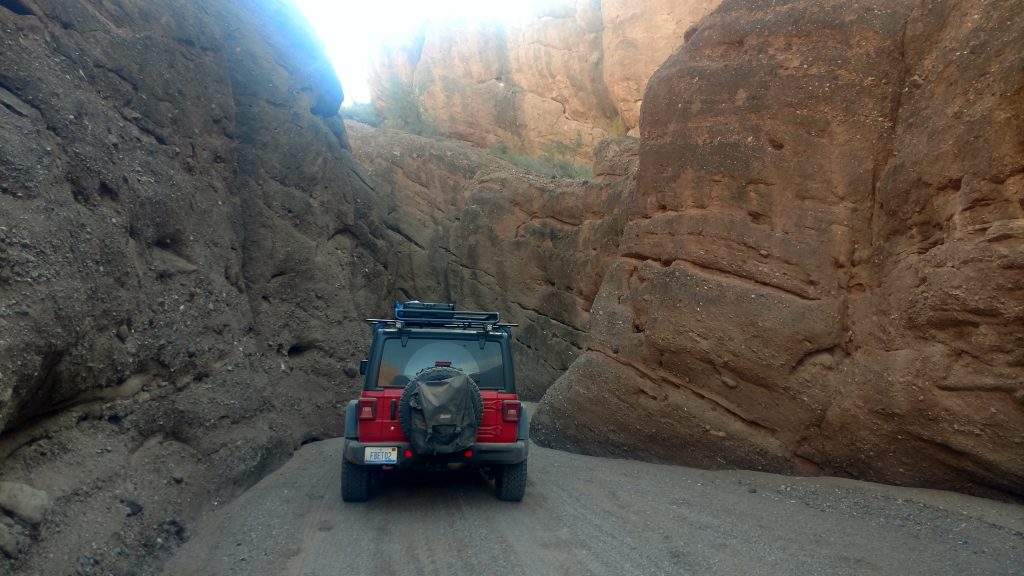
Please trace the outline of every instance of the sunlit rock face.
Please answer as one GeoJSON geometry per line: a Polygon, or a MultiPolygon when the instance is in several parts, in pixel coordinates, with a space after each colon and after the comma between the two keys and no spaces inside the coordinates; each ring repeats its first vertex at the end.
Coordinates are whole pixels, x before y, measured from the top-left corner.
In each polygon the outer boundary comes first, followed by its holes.
{"type": "Polygon", "coordinates": [[[625,133],[637,126],[640,101],[649,76],[683,41],[684,31],[717,5],[717,0],[690,0],[682,2],[631,3],[620,0],[583,0],[548,4],[524,24],[434,24],[427,26],[422,36],[385,51],[380,57],[370,84],[375,101],[386,117],[400,119],[399,126],[421,133],[435,132],[484,147],[497,146],[532,155],[558,154],[590,162],[594,146],[604,137],[625,133]],[[420,116],[413,126],[402,126],[413,109],[420,116]]]}
{"type": "Polygon", "coordinates": [[[545,443],[593,453],[643,457],[709,467],[739,467],[799,473],[824,473],[990,494],[1024,495],[1024,382],[1024,59],[1024,15],[1012,4],[965,0],[915,4],[885,0],[857,2],[797,1],[784,2],[727,1],[701,23],[690,39],[652,78],[643,104],[636,215],[632,216],[591,310],[586,352],[547,393],[533,422],[536,437],[545,443]]]}
{"type": "Polygon", "coordinates": [[[639,127],[640,109],[647,83],[653,73],[685,40],[686,32],[694,27],[698,21],[713,10],[722,0],[647,0],[640,2],[632,0],[602,0],[601,5],[603,62],[602,66],[604,83],[626,130],[634,131],[639,127]]]}

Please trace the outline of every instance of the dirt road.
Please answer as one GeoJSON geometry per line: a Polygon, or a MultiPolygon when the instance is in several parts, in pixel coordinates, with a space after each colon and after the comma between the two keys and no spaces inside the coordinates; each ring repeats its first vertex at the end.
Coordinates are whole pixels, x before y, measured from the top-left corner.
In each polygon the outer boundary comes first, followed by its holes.
{"type": "Polygon", "coordinates": [[[938,491],[903,489],[835,479],[803,479],[748,472],[719,472],[582,456],[532,447],[526,499],[520,504],[497,502],[487,481],[476,473],[418,474],[386,481],[373,499],[366,504],[345,504],[339,500],[339,439],[306,445],[293,460],[200,524],[166,568],[166,575],[456,575],[510,574],[533,575],[619,575],[634,574],[755,575],[1024,575],[1024,507],[938,491]]]}

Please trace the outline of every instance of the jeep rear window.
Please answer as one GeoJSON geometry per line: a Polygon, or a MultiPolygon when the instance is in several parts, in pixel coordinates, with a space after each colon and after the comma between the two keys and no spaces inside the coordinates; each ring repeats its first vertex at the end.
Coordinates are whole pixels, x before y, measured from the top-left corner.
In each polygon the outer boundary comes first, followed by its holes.
{"type": "Polygon", "coordinates": [[[453,368],[458,368],[473,378],[481,389],[504,389],[504,376],[501,344],[494,341],[485,341],[483,349],[477,339],[464,339],[446,340],[409,338],[404,348],[400,338],[387,338],[384,342],[378,376],[378,387],[404,387],[421,369],[429,367],[450,364],[453,368]]]}

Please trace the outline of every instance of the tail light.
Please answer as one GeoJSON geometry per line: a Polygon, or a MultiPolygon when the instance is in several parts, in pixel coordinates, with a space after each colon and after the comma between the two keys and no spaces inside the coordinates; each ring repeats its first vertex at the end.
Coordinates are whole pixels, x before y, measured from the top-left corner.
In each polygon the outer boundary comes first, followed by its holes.
{"type": "Polygon", "coordinates": [[[370,398],[359,399],[358,405],[359,411],[359,420],[374,420],[376,417],[376,409],[377,403],[376,399],[370,398]]]}
{"type": "Polygon", "coordinates": [[[506,422],[519,422],[521,414],[521,402],[514,400],[507,400],[502,402],[502,419],[506,422]]]}

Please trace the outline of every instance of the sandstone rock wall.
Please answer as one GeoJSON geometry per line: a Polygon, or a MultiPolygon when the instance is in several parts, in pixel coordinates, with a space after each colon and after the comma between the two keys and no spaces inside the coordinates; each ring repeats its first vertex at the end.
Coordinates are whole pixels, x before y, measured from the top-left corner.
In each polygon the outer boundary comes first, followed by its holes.
{"type": "Polygon", "coordinates": [[[384,313],[387,296],[382,253],[372,235],[373,197],[348,149],[343,126],[335,116],[342,91],[309,30],[290,4],[278,0],[190,2],[24,0],[0,5],[0,480],[50,505],[41,525],[37,515],[0,514],[0,573],[145,573],[162,552],[187,537],[191,521],[214,502],[230,497],[285,459],[303,440],[336,435],[340,429],[339,404],[358,388],[353,367],[365,350],[364,313],[384,313]]]}
{"type": "Polygon", "coordinates": [[[1024,495],[1024,266],[1024,67],[1024,21],[1018,3],[957,0],[923,3],[864,0],[855,9],[847,2],[814,1],[760,2],[726,1],[699,26],[686,45],[654,74],[644,100],[637,196],[639,213],[631,218],[592,309],[586,352],[546,394],[534,423],[535,434],[550,444],[601,454],[646,457],[708,467],[739,467],[798,473],[822,473],[999,495],[1024,495]]]}
{"type": "Polygon", "coordinates": [[[719,0],[631,3],[618,0],[580,0],[557,2],[539,9],[536,17],[520,24],[431,23],[420,38],[385,50],[377,64],[371,88],[376,105],[398,125],[409,124],[410,115],[423,125],[404,126],[418,132],[430,131],[485,147],[503,145],[514,151],[535,155],[557,153],[590,162],[595,145],[606,136],[624,133],[638,126],[640,102],[649,76],[683,42],[684,31],[715,7],[719,0]]]}

